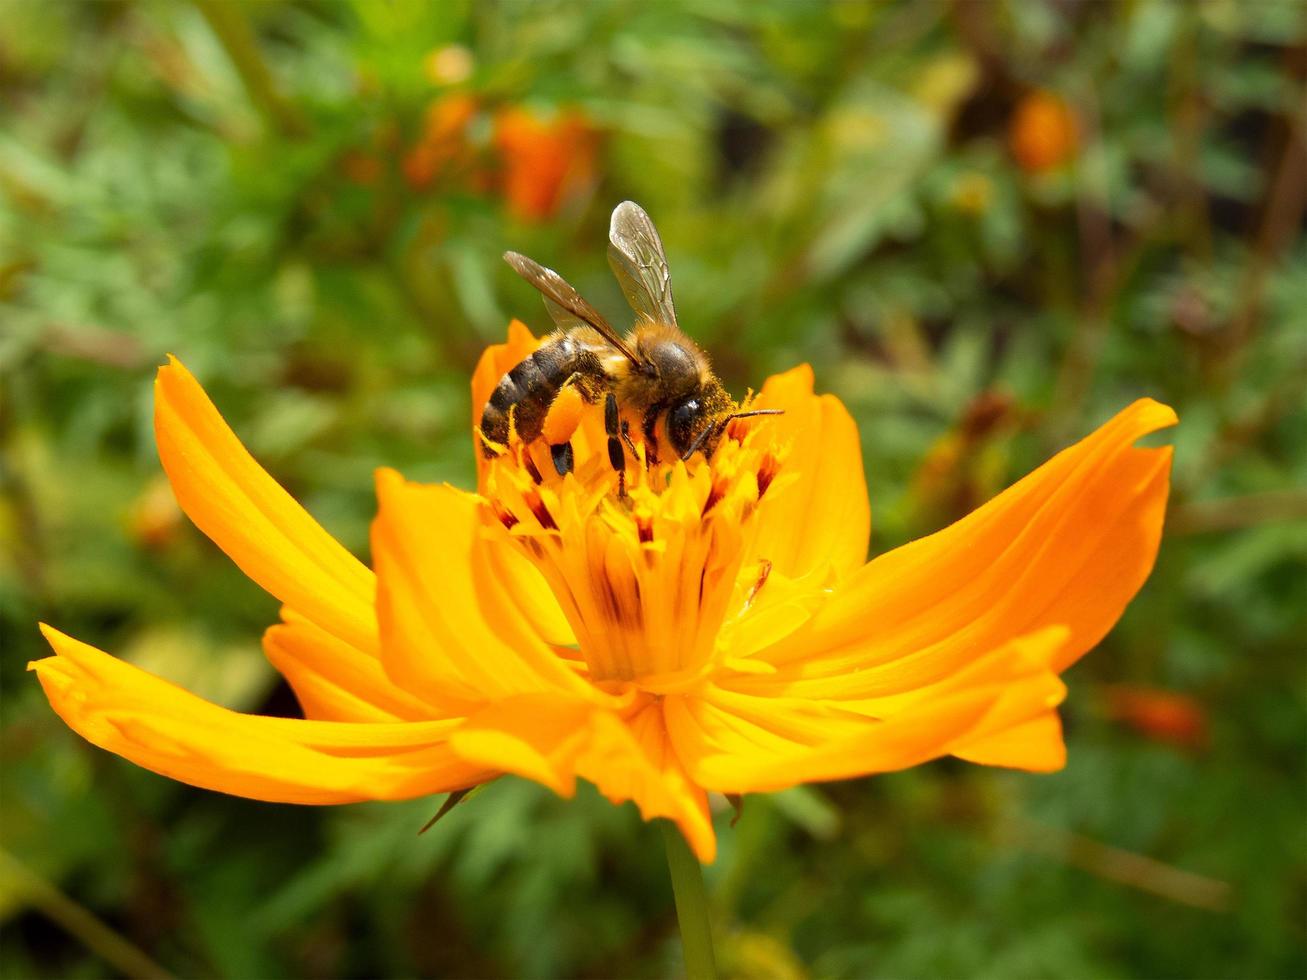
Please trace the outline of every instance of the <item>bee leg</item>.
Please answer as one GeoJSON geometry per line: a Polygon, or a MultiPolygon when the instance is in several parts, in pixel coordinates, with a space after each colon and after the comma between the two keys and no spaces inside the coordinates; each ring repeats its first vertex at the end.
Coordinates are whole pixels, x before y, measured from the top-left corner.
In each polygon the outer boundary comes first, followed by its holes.
{"type": "Polygon", "coordinates": [[[657,465],[658,459],[656,433],[656,425],[659,414],[662,410],[662,402],[652,406],[645,414],[642,425],[642,430],[645,437],[645,459],[647,468],[657,465]]]}
{"type": "Polygon", "coordinates": [[[625,469],[625,457],[620,437],[621,433],[620,419],[616,397],[611,392],[607,394],[605,405],[605,430],[608,438],[607,445],[610,464],[614,470],[622,473],[625,469]]]}
{"type": "Polygon", "coordinates": [[[638,460],[640,457],[635,445],[631,437],[629,424],[626,420],[622,420],[621,425],[621,438],[632,458],[638,460]]]}
{"type": "Polygon", "coordinates": [[[569,441],[551,445],[549,448],[555,468],[559,476],[565,476],[572,471],[574,464],[574,456],[572,444],[569,441]]]}
{"type": "Polygon", "coordinates": [[[607,445],[610,464],[618,474],[618,497],[626,497],[625,476],[625,453],[622,445],[623,427],[615,394],[608,392],[605,402],[605,429],[607,436],[607,445]]]}

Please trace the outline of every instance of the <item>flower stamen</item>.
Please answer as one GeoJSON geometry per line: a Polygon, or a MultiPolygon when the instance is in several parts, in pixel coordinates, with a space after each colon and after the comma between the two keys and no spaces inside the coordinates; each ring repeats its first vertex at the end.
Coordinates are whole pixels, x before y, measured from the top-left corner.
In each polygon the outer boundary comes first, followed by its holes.
{"type": "Polygon", "coordinates": [[[781,460],[769,437],[735,425],[710,457],[659,463],[653,447],[626,434],[622,441],[635,464],[614,472],[604,419],[582,419],[574,434],[575,467],[563,477],[535,462],[532,446],[511,436],[509,451],[489,460],[483,490],[488,515],[512,532],[509,539],[524,550],[551,588],[572,628],[592,680],[631,683],[656,694],[674,690],[700,677],[715,662],[717,634],[731,602],[746,586],[736,582],[753,538],[758,498],[779,471],[781,460]]]}

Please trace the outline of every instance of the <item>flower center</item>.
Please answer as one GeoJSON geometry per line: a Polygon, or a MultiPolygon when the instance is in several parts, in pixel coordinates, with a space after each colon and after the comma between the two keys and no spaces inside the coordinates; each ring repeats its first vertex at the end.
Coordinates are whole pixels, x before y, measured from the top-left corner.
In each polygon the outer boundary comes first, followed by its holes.
{"type": "Polygon", "coordinates": [[[546,445],[513,443],[487,466],[482,492],[487,520],[498,520],[544,576],[570,624],[594,682],[633,683],[653,693],[669,693],[694,683],[711,664],[718,631],[729,609],[745,556],[751,552],[758,503],[773,482],[782,461],[769,440],[741,420],[731,423],[711,459],[649,463],[644,444],[633,442],[624,447],[625,470],[614,470],[602,429],[584,424],[573,439],[574,469],[560,477],[546,445]]]}

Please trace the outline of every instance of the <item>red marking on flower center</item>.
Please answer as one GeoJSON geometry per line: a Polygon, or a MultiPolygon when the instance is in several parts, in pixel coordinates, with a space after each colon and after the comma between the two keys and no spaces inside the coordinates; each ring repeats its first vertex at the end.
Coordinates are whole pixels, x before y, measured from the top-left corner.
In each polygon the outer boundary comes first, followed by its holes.
{"type": "Polygon", "coordinates": [[[491,500],[491,506],[496,516],[506,529],[510,530],[519,523],[519,519],[513,514],[501,506],[498,501],[491,500]]]}
{"type": "Polygon", "coordinates": [[[773,564],[769,559],[761,559],[758,576],[755,582],[751,588],[745,601],[746,608],[751,605],[767,581],[772,570],[773,564]]]}
{"type": "Polygon", "coordinates": [[[725,495],[727,488],[727,481],[723,478],[716,478],[713,482],[701,512],[701,517],[706,517],[709,512],[725,495]]]}
{"type": "Polygon", "coordinates": [[[525,501],[542,527],[547,530],[559,530],[558,526],[539,494],[534,491],[524,496],[525,501]]]}
{"type": "Polygon", "coordinates": [[[779,460],[769,452],[763,459],[757,473],[758,499],[761,499],[773,481],[779,470],[779,460]]]}
{"type": "Polygon", "coordinates": [[[532,457],[529,450],[523,446],[522,455],[522,462],[524,467],[534,482],[538,485],[543,482],[543,478],[532,457]]]}
{"type": "Polygon", "coordinates": [[[650,515],[640,513],[636,513],[634,517],[637,528],[640,543],[649,543],[653,541],[653,527],[650,515]]]}

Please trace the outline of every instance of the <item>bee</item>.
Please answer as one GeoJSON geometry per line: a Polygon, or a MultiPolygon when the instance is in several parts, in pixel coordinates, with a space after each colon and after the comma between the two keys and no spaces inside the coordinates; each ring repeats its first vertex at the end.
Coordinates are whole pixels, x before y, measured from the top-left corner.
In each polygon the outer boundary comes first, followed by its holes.
{"type": "MultiPolygon", "coordinates": [[[[657,462],[657,446],[666,445],[683,461],[700,451],[710,458],[731,419],[768,414],[779,414],[779,410],[742,410],[714,374],[705,353],[678,327],[667,262],[661,240],[647,212],[630,200],[617,205],[610,220],[608,259],[637,320],[625,338],[559,274],[514,251],[505,253],[507,263],[538,290],[557,329],[546,337],[539,348],[503,375],[483,409],[479,426],[487,457],[509,440],[510,427],[527,444],[543,436],[551,407],[562,390],[571,386],[588,405],[603,400],[609,462],[620,474],[625,470],[627,450],[635,457],[628,419],[637,419],[645,440],[647,464],[657,462]]],[[[551,457],[560,476],[572,470],[574,459],[570,440],[550,444],[551,457]]]]}

